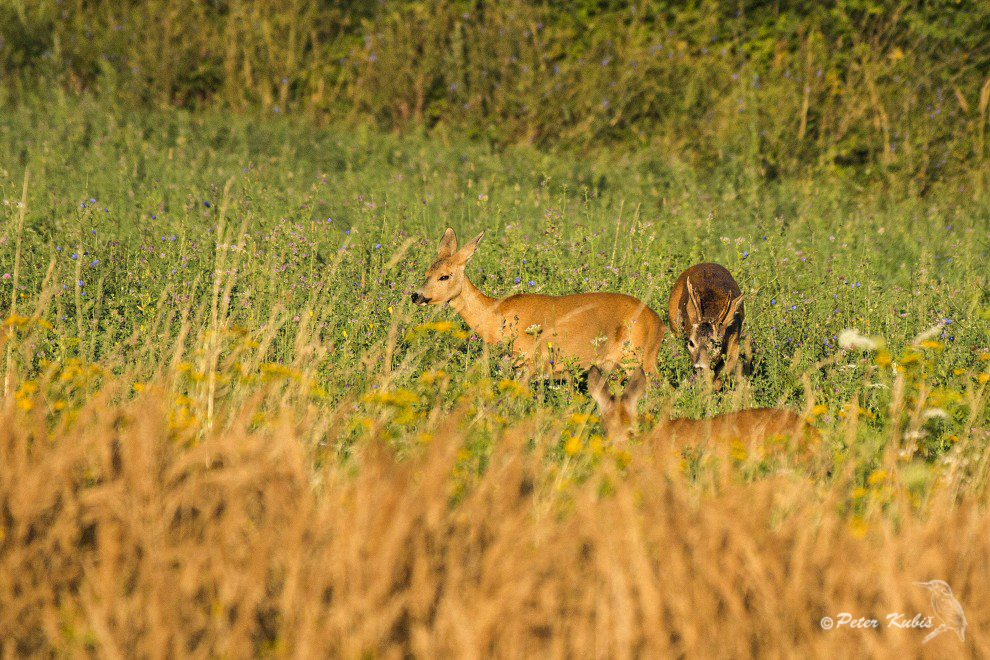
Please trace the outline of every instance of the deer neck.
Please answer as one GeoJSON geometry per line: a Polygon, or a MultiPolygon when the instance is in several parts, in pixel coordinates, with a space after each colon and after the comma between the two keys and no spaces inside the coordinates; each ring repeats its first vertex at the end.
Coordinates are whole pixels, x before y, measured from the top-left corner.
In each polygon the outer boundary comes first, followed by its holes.
{"type": "Polygon", "coordinates": [[[450,306],[458,312],[471,329],[476,333],[487,343],[493,343],[499,340],[501,322],[497,320],[494,311],[497,301],[480,292],[466,277],[460,294],[450,301],[450,306]]]}

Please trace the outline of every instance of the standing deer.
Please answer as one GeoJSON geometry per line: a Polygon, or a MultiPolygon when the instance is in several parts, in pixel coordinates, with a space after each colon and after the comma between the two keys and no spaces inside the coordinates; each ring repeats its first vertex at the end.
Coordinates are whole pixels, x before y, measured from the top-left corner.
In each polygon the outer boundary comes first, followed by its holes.
{"type": "Polygon", "coordinates": [[[713,381],[715,389],[720,389],[723,375],[734,373],[741,365],[739,361],[740,339],[744,318],[743,297],[739,286],[727,269],[717,263],[702,263],[690,267],[680,274],[673,287],[668,304],[668,317],[672,331],[687,337],[687,344],[694,369],[713,381]]]}
{"type": "MultiPolygon", "coordinates": [[[[722,414],[706,419],[697,420],[680,418],[662,421],[648,432],[648,438],[664,444],[691,445],[706,442],[727,442],[738,441],[748,446],[777,437],[788,437],[799,440],[816,441],[819,433],[793,411],[777,408],[757,408],[722,414]]],[[[614,442],[626,439],[636,431],[637,404],[645,389],[646,375],[640,368],[634,371],[621,394],[616,396],[609,393],[607,385],[608,376],[594,365],[588,372],[588,390],[601,410],[602,424],[608,437],[614,442]]]]}
{"type": "Polygon", "coordinates": [[[454,231],[448,227],[441,240],[437,257],[426,273],[426,280],[420,289],[412,294],[412,301],[419,305],[448,304],[456,310],[471,329],[489,344],[510,340],[513,353],[529,364],[540,363],[554,374],[564,371],[566,358],[571,358],[584,368],[592,364],[601,364],[611,368],[631,353],[647,372],[655,373],[657,356],[666,328],[657,314],[637,298],[620,293],[583,293],[560,296],[533,294],[517,294],[501,299],[488,297],[476,288],[464,273],[465,265],[475,252],[484,232],[459,249],[454,231]]]}

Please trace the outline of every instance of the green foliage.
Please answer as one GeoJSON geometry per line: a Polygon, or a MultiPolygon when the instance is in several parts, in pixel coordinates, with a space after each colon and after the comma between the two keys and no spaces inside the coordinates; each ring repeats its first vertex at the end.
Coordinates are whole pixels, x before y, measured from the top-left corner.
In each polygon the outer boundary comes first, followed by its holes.
{"type": "MultiPolygon", "coordinates": [[[[900,187],[866,187],[837,173],[757,183],[731,170],[702,177],[692,169],[657,166],[652,156],[590,159],[577,163],[521,146],[495,153],[485,145],[452,137],[387,135],[338,127],[315,130],[305,122],[179,112],[121,113],[105,105],[68,103],[19,108],[0,129],[0,191],[6,220],[0,254],[4,267],[0,309],[35,318],[52,327],[14,356],[18,372],[32,378],[53,364],[94,363],[142,382],[181,362],[181,391],[190,397],[213,372],[230,382],[265,383],[276,377],[292,380],[305,398],[317,389],[326,406],[354,405],[348,426],[355,437],[370,429],[407,440],[427,421],[427,411],[467,406],[494,426],[547,409],[563,415],[592,411],[579,382],[521,386],[502,351],[484,347],[449,309],[414,307],[408,298],[434,257],[438,238],[447,225],[467,237],[484,228],[486,236],[467,273],[489,295],[613,290],[636,295],[664,315],[670,287],[680,270],[701,260],[719,261],[731,269],[746,295],[746,326],[756,357],[750,384],[713,397],[691,378],[683,344],[671,337],[663,343],[659,364],[663,383],[649,392],[643,410],[698,416],[751,405],[802,407],[812,394],[823,429],[844,428],[853,409],[860,426],[836,434],[864,434],[880,449],[894,427],[918,435],[917,452],[934,459],[986,418],[982,399],[990,350],[985,197],[979,179],[955,179],[921,199],[900,187]],[[847,327],[885,340],[884,354],[841,351],[837,338],[847,327]],[[25,168],[31,172],[25,227],[17,233],[18,203],[25,168]],[[939,324],[934,347],[916,347],[916,335],[939,324]],[[21,259],[15,292],[11,275],[17,249],[21,259]],[[215,370],[205,361],[215,352],[215,370]]],[[[864,450],[862,461],[871,466],[877,452],[864,450]]]]}
{"type": "Polygon", "coordinates": [[[984,165],[990,148],[985,138],[990,100],[990,8],[985,3],[948,1],[908,5],[859,0],[834,3],[757,4],[633,2],[538,3],[527,0],[433,3],[408,0],[387,3],[203,2],[192,0],[66,3],[46,0],[0,8],[0,85],[9,100],[39,88],[100,93],[130,107],[171,106],[300,113],[319,121],[369,123],[389,129],[440,125],[459,128],[494,142],[590,147],[622,143],[655,150],[663,162],[684,162],[704,168],[728,167],[751,178],[824,168],[850,169],[860,176],[913,181],[919,190],[952,173],[984,165]]]}

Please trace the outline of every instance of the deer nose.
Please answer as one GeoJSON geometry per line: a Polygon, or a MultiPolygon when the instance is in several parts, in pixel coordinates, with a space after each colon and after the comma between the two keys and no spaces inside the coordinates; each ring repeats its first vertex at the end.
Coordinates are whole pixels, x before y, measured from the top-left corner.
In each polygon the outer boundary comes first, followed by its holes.
{"type": "Polygon", "coordinates": [[[412,302],[417,303],[419,300],[419,296],[418,292],[413,292],[411,295],[412,302]]]}

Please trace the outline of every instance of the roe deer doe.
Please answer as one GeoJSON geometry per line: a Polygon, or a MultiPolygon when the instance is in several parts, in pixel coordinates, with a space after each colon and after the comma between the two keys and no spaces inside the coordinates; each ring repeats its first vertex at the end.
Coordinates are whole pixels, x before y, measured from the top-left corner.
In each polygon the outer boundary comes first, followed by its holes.
{"type": "Polygon", "coordinates": [[[454,231],[448,228],[442,236],[437,257],[426,273],[426,280],[420,289],[412,294],[412,301],[422,306],[429,304],[448,304],[458,312],[470,328],[489,344],[511,340],[513,352],[526,363],[540,362],[553,373],[564,371],[566,358],[573,358],[582,368],[597,363],[611,368],[631,353],[647,372],[656,373],[657,354],[666,329],[659,315],[635,297],[617,293],[583,293],[560,296],[533,294],[517,294],[501,299],[487,297],[471,283],[464,272],[465,265],[475,252],[484,232],[459,249],[454,231]]]}
{"type": "MultiPolygon", "coordinates": [[[[777,408],[758,408],[717,415],[707,419],[672,419],[659,422],[647,434],[647,438],[663,444],[690,445],[706,442],[739,442],[748,445],[777,438],[789,438],[806,443],[817,440],[818,432],[793,411],[777,408]]],[[[622,393],[617,396],[610,394],[607,387],[607,375],[594,365],[588,372],[588,389],[601,411],[602,425],[611,441],[622,441],[636,431],[637,404],[645,389],[646,377],[641,369],[636,369],[630,377],[622,393]]]]}
{"type": "Polygon", "coordinates": [[[701,263],[684,270],[675,282],[668,303],[668,318],[672,331],[686,337],[688,348],[694,369],[713,381],[715,389],[720,389],[723,375],[734,373],[739,365],[740,339],[744,318],[743,298],[740,288],[728,270],[716,263],[701,263]]]}

